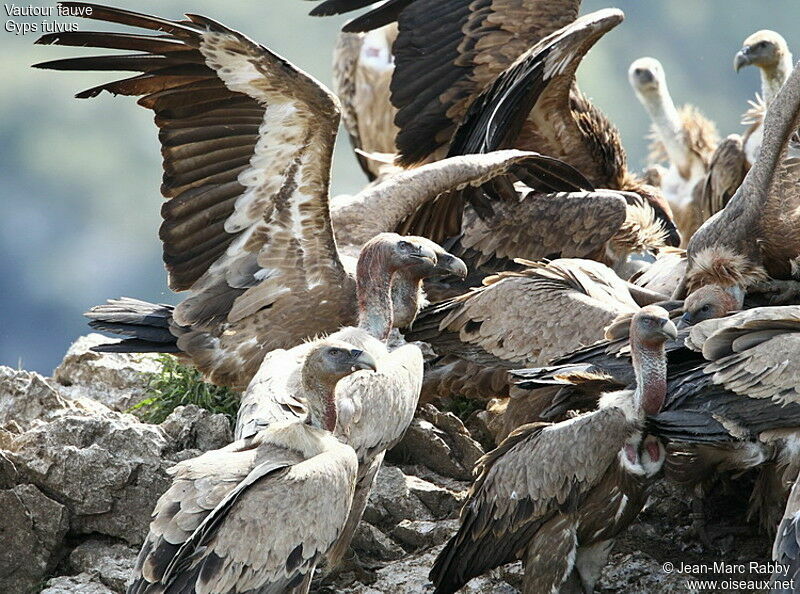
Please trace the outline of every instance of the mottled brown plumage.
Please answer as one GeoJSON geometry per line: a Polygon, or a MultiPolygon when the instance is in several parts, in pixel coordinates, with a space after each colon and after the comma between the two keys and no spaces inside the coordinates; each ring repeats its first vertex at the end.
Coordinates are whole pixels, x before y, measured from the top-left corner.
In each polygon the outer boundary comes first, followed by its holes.
{"type": "Polygon", "coordinates": [[[173,484],[156,504],[148,536],[137,559],[129,594],[165,592],[206,592],[210,594],[251,591],[302,594],[307,593],[315,567],[342,532],[352,502],[357,470],[357,457],[352,448],[339,442],[331,432],[337,424],[337,382],[358,370],[375,369],[375,361],[363,351],[339,340],[320,341],[305,354],[302,364],[302,387],[311,411],[307,422],[281,422],[245,440],[238,440],[228,446],[185,461],[172,468],[173,484]]]}
{"type": "Polygon", "coordinates": [[[758,159],[724,209],[705,222],[692,238],[687,248],[688,261],[686,274],[675,294],[680,297],[709,284],[746,289],[755,282],[770,277],[777,279],[792,278],[794,260],[800,255],[800,164],[790,151],[791,138],[800,120],[800,67],[795,69],[768,110],[764,128],[764,139],[758,159]]]}
{"type": "MultiPolygon", "coordinates": [[[[94,326],[133,338],[104,348],[115,350],[151,350],[183,353],[214,382],[244,388],[268,350],[292,347],[300,341],[356,322],[355,281],[336,244],[328,201],[330,159],[338,121],[337,101],[323,86],[265,48],[211,20],[192,15],[189,21],[175,22],[99,6],[90,17],[168,33],[156,36],[89,32],[62,33],[42,37],[40,43],[140,50],[142,56],[115,55],[48,62],[38,66],[63,70],[128,69],[145,74],[99,86],[79,96],[92,96],[104,90],[143,97],[139,102],[155,111],[165,158],[163,241],[171,286],[177,290],[190,289],[192,294],[174,309],[124,299],[90,311],[94,326]],[[228,149],[234,144],[237,158],[228,160],[228,149]]],[[[449,190],[481,185],[500,175],[551,176],[567,167],[548,157],[516,151],[463,157],[414,169],[370,188],[355,197],[361,224],[352,228],[349,238],[357,248],[377,232],[391,229],[423,203],[449,190]]],[[[464,264],[438,248],[444,267],[422,271],[403,292],[416,295],[420,278],[453,271],[463,276],[464,264]]],[[[349,219],[346,206],[333,211],[343,227],[349,219]]],[[[401,321],[413,320],[413,308],[401,321]]]]}
{"type": "Polygon", "coordinates": [[[724,208],[741,184],[749,168],[741,136],[733,133],[720,142],[712,156],[708,168],[708,172],[701,186],[700,205],[704,221],[724,208]]]}
{"type": "Polygon", "coordinates": [[[636,311],[639,307],[629,293],[628,286],[603,264],[589,260],[560,259],[547,263],[520,261],[524,268],[519,272],[507,272],[487,277],[483,286],[424,310],[406,335],[408,339],[425,341],[443,358],[426,375],[423,398],[446,397],[455,391],[474,398],[486,399],[507,393],[506,371],[516,367],[547,364],[551,359],[602,338],[604,327],[622,313],[636,311]]]}
{"type": "Polygon", "coordinates": [[[479,474],[462,511],[460,530],[442,550],[430,575],[438,594],[455,592],[472,578],[502,564],[522,559],[525,566],[524,594],[557,592],[566,584],[591,593],[616,535],[633,521],[647,499],[647,487],[664,462],[664,448],[658,440],[642,432],[645,415],[657,412],[664,398],[666,366],[663,343],[677,332],[663,309],[651,305],[637,313],[633,321],[634,349],[638,382],[635,390],[607,394],[599,410],[558,424],[538,423],[521,427],[478,463],[479,474]]]}
{"type": "MultiPolygon", "coordinates": [[[[461,122],[470,103],[528,48],[554,31],[570,23],[577,17],[581,0],[477,0],[471,3],[460,0],[391,0],[349,23],[344,30],[368,30],[395,20],[398,24],[398,36],[393,48],[397,67],[391,83],[391,101],[398,111],[395,121],[400,130],[396,140],[402,165],[418,163],[430,157],[441,158],[456,126],[461,122]]],[[[348,1],[334,0],[321,3],[311,14],[332,14],[346,12],[375,3],[371,1],[348,1]]]]}
{"type": "Polygon", "coordinates": [[[396,151],[395,142],[397,131],[394,121],[396,110],[389,101],[391,77],[394,71],[394,58],[392,54],[392,45],[397,34],[397,26],[392,24],[366,33],[339,33],[333,53],[333,89],[341,101],[343,123],[348,133],[358,161],[362,169],[371,181],[393,172],[397,169],[391,162],[396,151]],[[370,158],[374,154],[378,158],[370,158]]]}

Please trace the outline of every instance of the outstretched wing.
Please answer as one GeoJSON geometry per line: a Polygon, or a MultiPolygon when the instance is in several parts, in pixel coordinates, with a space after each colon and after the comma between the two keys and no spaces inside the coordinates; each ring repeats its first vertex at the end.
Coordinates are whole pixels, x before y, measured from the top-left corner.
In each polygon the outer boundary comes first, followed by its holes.
{"type": "MultiPolygon", "coordinates": [[[[521,54],[544,37],[576,19],[581,0],[390,0],[345,25],[345,31],[363,31],[398,21],[399,33],[394,46],[396,69],[392,82],[392,102],[399,110],[395,121],[400,129],[397,140],[401,163],[405,165],[421,162],[448,142],[456,126],[464,116],[471,101],[521,54]]],[[[327,0],[316,7],[311,13],[321,15],[348,12],[376,3],[364,0],[327,0]]]]}
{"type": "MultiPolygon", "coordinates": [[[[87,32],[67,32],[43,36],[37,43],[130,50],[134,53],[57,60],[36,66],[61,70],[130,70],[141,74],[110,82],[80,93],[78,97],[92,97],[104,91],[141,97],[139,103],[155,112],[164,161],[162,239],[171,288],[193,292],[174,311],[176,324],[215,333],[221,324],[254,321],[235,339],[238,345],[253,343],[253,348],[227,367],[257,365],[266,347],[287,347],[301,339],[290,325],[308,304],[327,300],[334,312],[342,308],[335,298],[347,283],[332,234],[328,202],[328,189],[331,155],[339,119],[336,99],[321,84],[263,46],[205,17],[190,15],[188,21],[172,21],[113,8],[69,2],[64,6],[92,8],[89,18],[151,30],[159,34],[87,32]]],[[[212,375],[223,366],[218,354],[203,358],[190,352],[199,367],[212,375]]],[[[179,346],[184,351],[207,349],[210,339],[203,335],[192,344],[186,337],[179,346]]],[[[237,374],[229,369],[216,380],[241,385],[244,381],[229,379],[237,374]]],[[[311,328],[311,335],[326,329],[311,328]]]]}

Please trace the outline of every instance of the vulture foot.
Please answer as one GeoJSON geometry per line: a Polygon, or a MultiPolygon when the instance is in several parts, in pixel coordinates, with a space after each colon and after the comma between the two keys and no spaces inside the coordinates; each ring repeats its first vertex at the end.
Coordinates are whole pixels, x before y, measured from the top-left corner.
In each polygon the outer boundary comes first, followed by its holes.
{"type": "Polygon", "coordinates": [[[800,281],[792,280],[772,280],[768,281],[760,282],[754,284],[748,288],[748,292],[764,294],[770,294],[770,305],[784,305],[800,303],[800,281]]]}

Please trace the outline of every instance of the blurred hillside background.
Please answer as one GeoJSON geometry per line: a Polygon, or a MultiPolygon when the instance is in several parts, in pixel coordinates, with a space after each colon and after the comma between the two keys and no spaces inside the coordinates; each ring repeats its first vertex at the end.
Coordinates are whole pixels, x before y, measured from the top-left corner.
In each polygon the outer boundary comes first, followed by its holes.
{"type": "MultiPolygon", "coordinates": [[[[0,72],[0,170],[2,174],[0,225],[0,363],[50,373],[74,338],[88,331],[81,312],[107,298],[125,295],[160,302],[176,302],[178,297],[167,290],[157,234],[160,205],[160,153],[150,113],[128,98],[105,95],[93,100],[74,100],[73,93],[108,80],[108,75],[45,72],[29,68],[32,63],[84,53],[79,49],[33,46],[38,34],[20,36],[4,31],[0,35],[3,66],[0,72]]],[[[627,20],[601,40],[578,72],[580,85],[619,127],[633,168],[645,166],[648,122],[627,81],[627,68],[633,59],[648,55],[662,60],[675,103],[691,102],[716,121],[721,135],[742,131],[739,119],[760,83],[756,69],[748,67],[737,76],[732,69],[733,56],[750,33],[762,28],[775,29],[786,37],[797,58],[800,54],[800,1],[791,0],[584,0],[582,13],[614,5],[624,10],[627,20]]],[[[175,18],[188,11],[210,16],[253,37],[330,85],[330,53],[338,27],[345,19],[315,19],[305,15],[314,4],[297,0],[271,0],[227,2],[208,0],[113,0],[113,5],[175,18]]],[[[333,173],[333,193],[353,193],[364,183],[344,135],[338,144],[333,173]]],[[[96,26],[85,20],[80,27],[90,29],[96,26]]]]}

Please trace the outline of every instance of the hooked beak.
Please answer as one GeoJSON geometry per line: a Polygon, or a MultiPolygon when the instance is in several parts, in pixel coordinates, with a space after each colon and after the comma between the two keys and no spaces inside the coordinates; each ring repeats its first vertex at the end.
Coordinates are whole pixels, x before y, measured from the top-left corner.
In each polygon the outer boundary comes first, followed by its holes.
{"type": "Polygon", "coordinates": [[[467,267],[463,260],[451,254],[447,253],[443,255],[441,253],[438,257],[438,262],[436,266],[437,270],[448,274],[452,274],[462,280],[466,278],[468,271],[467,267]]]}
{"type": "Polygon", "coordinates": [[[665,337],[670,340],[676,339],[678,335],[678,330],[674,323],[670,319],[662,326],[661,331],[665,337]]]}
{"type": "Polygon", "coordinates": [[[751,60],[748,47],[744,47],[735,55],[734,62],[734,70],[738,73],[742,67],[746,66],[751,64],[751,60]]]}
{"type": "Polygon", "coordinates": [[[693,324],[692,314],[689,312],[685,312],[678,321],[676,327],[679,330],[689,327],[693,324]]]}
{"type": "Polygon", "coordinates": [[[420,245],[418,252],[415,257],[425,260],[429,261],[432,266],[437,266],[438,260],[436,253],[429,247],[424,245],[420,245]]]}
{"type": "Polygon", "coordinates": [[[353,371],[362,370],[369,370],[376,371],[377,367],[376,361],[370,354],[358,349],[354,349],[349,352],[353,361],[352,368],[353,371]]]}

